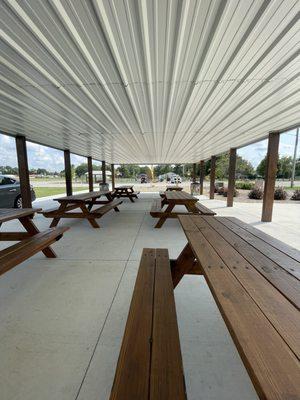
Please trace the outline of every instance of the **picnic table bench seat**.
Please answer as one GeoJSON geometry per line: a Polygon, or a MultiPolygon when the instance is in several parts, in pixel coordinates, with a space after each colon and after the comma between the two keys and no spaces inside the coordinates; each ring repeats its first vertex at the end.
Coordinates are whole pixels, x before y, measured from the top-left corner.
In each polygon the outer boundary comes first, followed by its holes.
{"type": "Polygon", "coordinates": [[[186,396],[177,320],[168,250],[164,249],[144,249],[142,255],[131,303],[111,393],[110,400],[186,400],[186,396]]]}
{"type": "Polygon", "coordinates": [[[91,210],[91,214],[96,214],[100,216],[102,216],[105,214],[109,211],[113,209],[118,212],[118,210],[119,212],[118,205],[122,204],[122,201],[120,200],[113,200],[113,201],[102,206],[92,211],[91,210]]]}
{"type": "MultiPolygon", "coordinates": [[[[63,235],[63,233],[69,229],[68,227],[60,227],[58,228],[50,228],[45,231],[37,233],[33,236],[27,238],[18,243],[15,244],[6,249],[1,250],[0,257],[0,275],[6,272],[35,254],[50,246],[54,242],[59,240],[63,235]]],[[[49,257],[55,257],[55,254],[49,254],[49,257]]]]}
{"type": "Polygon", "coordinates": [[[198,203],[195,204],[196,208],[200,211],[200,214],[205,215],[215,215],[217,214],[213,211],[209,209],[209,208],[198,202],[198,203]]]}

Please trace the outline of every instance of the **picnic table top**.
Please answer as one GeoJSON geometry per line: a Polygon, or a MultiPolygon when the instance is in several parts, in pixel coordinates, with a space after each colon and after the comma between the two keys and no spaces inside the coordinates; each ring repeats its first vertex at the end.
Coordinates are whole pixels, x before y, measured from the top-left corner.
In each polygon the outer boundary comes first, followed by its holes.
{"type": "Polygon", "coordinates": [[[120,190],[125,189],[132,189],[134,185],[123,185],[115,187],[115,190],[122,189],[120,190]]]}
{"type": "Polygon", "coordinates": [[[197,198],[186,192],[182,191],[166,191],[165,193],[165,197],[167,201],[176,202],[184,202],[182,203],[189,202],[197,202],[198,200],[197,198]]]}
{"type": "Polygon", "coordinates": [[[54,201],[63,202],[80,202],[97,198],[103,195],[108,194],[113,192],[109,191],[105,190],[107,191],[98,191],[88,192],[80,194],[62,197],[53,199],[54,201]]]}
{"type": "Polygon", "coordinates": [[[5,222],[23,217],[31,215],[36,212],[41,210],[41,208],[24,208],[20,209],[8,208],[0,208],[0,224],[4,222],[5,222]]]}
{"type": "Polygon", "coordinates": [[[179,220],[187,237],[189,244],[201,268],[212,293],[257,391],[264,394],[266,399],[300,398],[300,370],[299,366],[300,350],[300,252],[244,222],[232,217],[210,217],[194,215],[195,216],[178,216],[179,220]]]}

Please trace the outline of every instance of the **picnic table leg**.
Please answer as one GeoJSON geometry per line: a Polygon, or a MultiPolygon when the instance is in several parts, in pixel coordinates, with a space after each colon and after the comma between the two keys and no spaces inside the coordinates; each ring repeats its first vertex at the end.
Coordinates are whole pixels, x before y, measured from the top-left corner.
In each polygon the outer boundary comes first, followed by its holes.
{"type": "Polygon", "coordinates": [[[91,224],[93,228],[100,228],[99,224],[96,221],[94,216],[91,216],[91,214],[84,204],[81,204],[80,207],[83,213],[90,224],[91,224]]]}
{"type": "MultiPolygon", "coordinates": [[[[50,228],[56,227],[60,220],[60,217],[54,217],[50,225],[50,228]]],[[[64,209],[65,211],[66,205],[67,204],[60,204],[60,205],[56,212],[59,213],[59,212],[63,213],[64,209]]]]}
{"type": "MultiPolygon", "coordinates": [[[[19,220],[20,222],[26,230],[31,236],[33,236],[40,232],[39,230],[33,222],[31,216],[20,217],[19,220]]],[[[42,251],[45,256],[49,258],[56,258],[57,256],[56,254],[50,246],[47,247],[42,250],[42,251]]]]}
{"type": "MultiPolygon", "coordinates": [[[[163,216],[159,218],[159,220],[155,226],[155,228],[161,228],[164,223],[168,217],[167,215],[165,216],[163,216]]],[[[169,204],[165,211],[163,212],[165,213],[167,213],[165,214],[170,213],[173,209],[175,205],[176,204],[169,204]]]]}
{"type": "Polygon", "coordinates": [[[129,189],[125,189],[124,192],[124,193],[130,200],[130,201],[134,203],[134,200],[130,190],[129,189]]]}
{"type": "MultiPolygon", "coordinates": [[[[113,197],[111,193],[106,193],[105,195],[108,201],[111,202],[113,201],[113,197]]],[[[113,209],[117,212],[118,212],[120,211],[118,207],[117,206],[113,209]]]]}
{"type": "Polygon", "coordinates": [[[88,208],[89,213],[90,212],[96,201],[96,198],[93,198],[91,202],[89,203],[88,208]]]}
{"type": "Polygon", "coordinates": [[[202,274],[201,266],[196,259],[192,250],[188,242],[180,254],[177,259],[170,260],[171,265],[171,269],[173,284],[174,289],[185,274],[202,274]]]}

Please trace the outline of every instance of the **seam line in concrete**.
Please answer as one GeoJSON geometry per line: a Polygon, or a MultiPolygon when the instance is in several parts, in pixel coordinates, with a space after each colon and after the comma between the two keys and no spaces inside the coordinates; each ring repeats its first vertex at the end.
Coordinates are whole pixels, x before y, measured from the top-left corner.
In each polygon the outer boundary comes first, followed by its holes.
{"type": "MultiPolygon", "coordinates": [[[[114,294],[110,305],[107,311],[103,324],[101,328],[94,347],[89,361],[82,379],[77,392],[74,400],[78,400],[80,393],[86,378],[93,359],[97,349],[99,343],[103,332],[106,325],[107,320],[113,305],[118,291],[124,275],[129,261],[133,261],[130,258],[138,236],[144,221],[146,214],[144,211],[144,215],[141,222],[134,241],[127,259],[124,267],[120,278],[116,289],[114,294]]],[[[99,260],[102,261],[104,260],[99,260]]]]}

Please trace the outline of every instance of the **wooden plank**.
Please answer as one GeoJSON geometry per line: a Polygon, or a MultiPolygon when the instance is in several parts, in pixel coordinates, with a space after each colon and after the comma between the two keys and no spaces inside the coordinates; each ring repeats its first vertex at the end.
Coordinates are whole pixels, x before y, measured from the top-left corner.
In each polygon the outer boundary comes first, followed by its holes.
{"type": "Polygon", "coordinates": [[[92,192],[93,192],[94,188],[93,190],[93,182],[94,184],[93,180],[92,161],[92,157],[88,156],[90,157],[87,157],[88,170],[88,175],[89,191],[92,192]]]}
{"type": "MultiPolygon", "coordinates": [[[[290,274],[300,280],[300,263],[284,254],[279,250],[258,238],[248,231],[247,231],[224,217],[219,220],[228,227],[245,241],[261,252],[264,255],[274,262],[279,266],[290,274]]],[[[214,217],[218,219],[221,217],[214,217]]]]}
{"type": "Polygon", "coordinates": [[[272,220],[272,216],[274,199],[274,194],[276,177],[277,169],[278,153],[280,134],[271,132],[269,133],[268,146],[266,166],[265,177],[264,192],[263,199],[262,216],[261,220],[264,222],[269,222],[272,220]]]}
{"type": "Polygon", "coordinates": [[[2,232],[4,233],[0,233],[0,241],[18,241],[31,237],[31,235],[27,232],[2,232]]]}
{"type": "Polygon", "coordinates": [[[178,218],[182,226],[184,231],[187,232],[185,231],[197,232],[198,230],[198,228],[194,222],[194,220],[190,217],[192,216],[187,215],[181,216],[181,214],[178,218]]]}
{"type": "MultiPolygon", "coordinates": [[[[236,250],[235,246],[231,246],[225,239],[228,234],[228,230],[226,230],[222,224],[213,218],[197,218],[196,223],[201,232],[233,274],[272,324],[296,356],[300,359],[300,314],[296,307],[286,298],[266,279],[236,250]]],[[[300,289],[297,296],[300,302],[300,289]]]]}
{"type": "Polygon", "coordinates": [[[0,275],[6,272],[27,259],[38,252],[46,248],[56,241],[62,236],[65,231],[69,229],[67,226],[62,228],[50,228],[44,232],[40,232],[33,236],[18,243],[13,245],[6,249],[0,251],[0,275]]]}
{"type": "Polygon", "coordinates": [[[197,207],[197,209],[202,213],[200,214],[207,215],[215,215],[217,214],[213,211],[209,209],[209,208],[198,202],[197,202],[195,206],[197,207]]]}
{"type": "Polygon", "coordinates": [[[64,156],[65,172],[65,176],[66,190],[67,196],[71,196],[72,194],[72,174],[71,167],[70,150],[64,150],[64,156]]]}
{"type": "Polygon", "coordinates": [[[260,398],[270,400],[277,400],[298,399],[300,395],[300,375],[299,362],[279,334],[238,280],[234,278],[231,272],[200,230],[196,232],[185,232],[196,256],[203,269],[208,284],[234,341],[260,398]]]}
{"type": "Polygon", "coordinates": [[[16,139],[16,146],[18,165],[19,177],[21,194],[22,202],[22,207],[27,208],[32,208],[31,192],[29,174],[28,162],[27,153],[26,138],[23,136],[16,136],[15,141],[16,139]]]}
{"type": "Polygon", "coordinates": [[[26,208],[18,209],[8,208],[10,209],[4,208],[0,208],[0,223],[6,222],[12,220],[17,219],[21,217],[33,215],[35,212],[39,212],[42,208],[26,208]]]}
{"type": "Polygon", "coordinates": [[[275,238],[256,228],[251,225],[244,222],[234,217],[227,217],[227,219],[249,232],[255,236],[256,236],[267,243],[284,253],[290,257],[295,259],[296,261],[300,262],[300,251],[275,238]]]}
{"type": "Polygon", "coordinates": [[[151,350],[152,324],[154,286],[155,270],[155,249],[144,249],[143,252],[132,298],[118,362],[114,381],[111,393],[110,400],[149,400],[149,383],[151,350]]]}
{"type": "Polygon", "coordinates": [[[243,240],[243,238],[233,232],[230,228],[226,226],[226,218],[215,218],[211,221],[205,218],[205,221],[211,226],[218,231],[221,236],[232,246],[266,279],[278,290],[293,304],[299,309],[300,307],[300,282],[286,271],[278,267],[278,265],[264,255],[258,250],[243,240]]]}
{"type": "Polygon", "coordinates": [[[165,194],[165,198],[167,202],[176,202],[176,204],[186,204],[184,203],[190,202],[194,203],[198,201],[198,199],[190,194],[183,191],[166,191],[165,194]]]}
{"type": "Polygon", "coordinates": [[[229,162],[229,170],[228,183],[227,202],[227,207],[232,207],[233,205],[234,193],[235,187],[235,183],[236,163],[236,148],[232,148],[230,149],[229,162]]]}
{"type": "Polygon", "coordinates": [[[186,396],[183,369],[178,328],[173,288],[168,252],[166,249],[156,249],[156,267],[154,297],[153,314],[152,352],[150,378],[150,400],[156,400],[160,399],[167,400],[185,400],[186,396]]]}
{"type": "Polygon", "coordinates": [[[214,199],[215,182],[215,178],[216,162],[216,156],[212,156],[211,159],[210,179],[210,199],[214,199]]]}
{"type": "Polygon", "coordinates": [[[119,211],[120,210],[116,207],[121,204],[122,204],[122,201],[120,200],[115,200],[113,201],[108,203],[103,206],[96,209],[91,212],[91,214],[96,214],[103,215],[109,211],[113,209],[114,209],[117,211],[119,211]]]}

